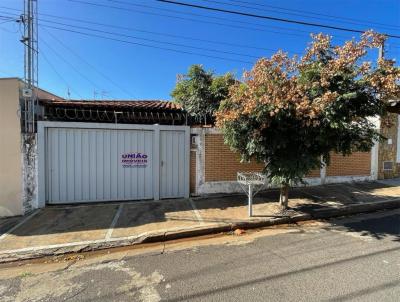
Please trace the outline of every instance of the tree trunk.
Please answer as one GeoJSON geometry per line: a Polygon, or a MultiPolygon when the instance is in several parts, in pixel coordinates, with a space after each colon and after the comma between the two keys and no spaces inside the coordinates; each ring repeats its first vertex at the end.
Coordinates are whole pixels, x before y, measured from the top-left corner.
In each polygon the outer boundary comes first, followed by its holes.
{"type": "Polygon", "coordinates": [[[286,184],[285,184],[281,186],[280,194],[280,198],[279,203],[283,210],[288,208],[288,204],[289,186],[286,184]]]}

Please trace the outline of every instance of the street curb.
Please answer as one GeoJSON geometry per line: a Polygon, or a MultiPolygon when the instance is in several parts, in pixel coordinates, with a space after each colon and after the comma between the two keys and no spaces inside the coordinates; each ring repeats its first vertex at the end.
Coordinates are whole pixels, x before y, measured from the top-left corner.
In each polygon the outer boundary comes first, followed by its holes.
{"type": "Polygon", "coordinates": [[[182,229],[169,230],[146,233],[140,235],[120,238],[114,238],[107,240],[97,240],[74,244],[75,243],[57,245],[46,248],[32,248],[0,252],[0,263],[7,263],[24,260],[28,260],[51,256],[57,256],[65,254],[78,253],[119,247],[132,246],[147,243],[164,242],[178,239],[202,236],[219,233],[230,232],[236,229],[251,229],[271,226],[283,224],[287,224],[310,220],[331,218],[356,214],[372,212],[382,210],[400,208],[400,198],[395,199],[359,204],[352,204],[344,207],[312,210],[311,213],[304,213],[274,218],[249,221],[241,221],[230,223],[217,223],[210,225],[204,225],[182,229]]]}

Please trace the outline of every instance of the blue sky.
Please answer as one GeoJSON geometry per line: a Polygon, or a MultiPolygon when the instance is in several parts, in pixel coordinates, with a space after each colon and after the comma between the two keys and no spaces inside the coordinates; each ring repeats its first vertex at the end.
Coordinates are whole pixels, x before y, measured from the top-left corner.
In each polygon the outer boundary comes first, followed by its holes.
{"type": "MultiPolygon", "coordinates": [[[[190,64],[201,64],[217,73],[233,72],[240,78],[244,69],[250,69],[257,57],[270,56],[274,50],[283,49],[291,54],[302,53],[307,44],[310,32],[324,32],[333,35],[337,44],[358,34],[238,16],[171,5],[151,0],[81,0],[87,4],[66,0],[39,0],[40,23],[39,32],[39,86],[66,98],[68,87],[72,98],[143,99],[170,99],[170,93],[176,82],[176,74],[185,73],[190,64]],[[88,33],[108,38],[93,37],[47,27],[50,26],[88,33]],[[72,18],[92,23],[73,21],[64,18],[72,18]],[[117,26],[119,28],[103,26],[95,23],[117,26]],[[90,31],[81,27],[98,30],[90,31]]],[[[184,2],[252,13],[364,30],[372,28],[382,32],[400,35],[400,1],[396,0],[269,0],[180,0],[184,2]]],[[[0,19],[0,77],[23,76],[23,48],[20,41],[21,34],[17,23],[0,19]]],[[[0,5],[0,16],[9,16],[22,12],[23,0],[1,0],[0,5]]],[[[386,57],[400,58],[400,39],[388,39],[386,57]]],[[[376,52],[371,52],[369,59],[376,60],[376,52]]]]}

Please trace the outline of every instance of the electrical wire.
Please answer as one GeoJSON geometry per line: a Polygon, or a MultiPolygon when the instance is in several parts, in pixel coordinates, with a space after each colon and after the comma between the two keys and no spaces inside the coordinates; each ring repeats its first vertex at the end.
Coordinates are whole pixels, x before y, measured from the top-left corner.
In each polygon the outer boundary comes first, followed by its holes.
{"type": "Polygon", "coordinates": [[[399,26],[371,21],[357,19],[331,15],[313,12],[303,10],[291,9],[265,4],[254,3],[245,1],[238,1],[230,0],[230,2],[226,2],[213,0],[203,0],[203,2],[206,2],[219,4],[239,7],[264,11],[271,12],[276,12],[291,15],[300,16],[304,17],[317,19],[322,20],[330,19],[334,21],[343,20],[340,22],[351,24],[368,26],[372,24],[378,25],[379,27],[389,29],[399,29],[399,26]],[[277,10],[265,9],[265,7],[276,9],[277,10]],[[318,16],[323,16],[321,17],[314,17],[311,15],[318,16]],[[239,2],[241,4],[235,4],[239,2]],[[294,11],[296,13],[290,13],[294,11]],[[286,11],[288,12],[281,12],[286,11]]]}
{"type": "Polygon", "coordinates": [[[67,64],[67,65],[88,82],[95,87],[97,87],[100,91],[101,89],[102,88],[98,85],[92,80],[84,74],[70,62],[62,56],[52,47],[43,39],[43,36],[41,39],[41,43],[44,43],[48,49],[49,49],[61,60],[67,64]]]}
{"type": "Polygon", "coordinates": [[[3,24],[7,23],[8,22],[14,22],[18,21],[13,18],[4,16],[0,16],[0,20],[4,20],[1,22],[0,21],[0,25],[3,24]]]}
{"type": "Polygon", "coordinates": [[[335,16],[327,14],[312,12],[305,11],[296,9],[291,9],[265,4],[261,4],[244,1],[234,0],[229,0],[230,2],[250,4],[263,7],[268,7],[275,8],[288,11],[300,12],[312,14],[317,15],[334,18],[353,21],[367,22],[371,24],[384,25],[382,26],[394,27],[398,28],[400,26],[396,26],[388,24],[376,22],[368,20],[364,20],[346,17],[339,16],[335,16]]]}
{"type": "Polygon", "coordinates": [[[0,25],[4,24],[8,22],[12,22],[14,20],[6,20],[1,22],[0,21],[0,25]]]}
{"type": "MultiPolygon", "coordinates": [[[[202,22],[206,18],[217,20],[242,24],[255,26],[259,26],[261,28],[266,28],[260,24],[255,23],[241,20],[232,20],[228,18],[207,15],[181,11],[166,9],[158,7],[141,4],[138,4],[126,1],[116,0],[107,0],[110,2],[122,4],[131,6],[140,7],[170,12],[177,14],[189,15],[199,17],[203,19],[202,22]]],[[[69,0],[67,1],[100,6],[114,8],[118,7],[96,3],[79,0],[69,0]]],[[[292,31],[293,29],[276,26],[268,26],[271,28],[281,30],[287,30],[292,31]]],[[[304,30],[296,30],[297,31],[306,33],[308,36],[309,32],[304,30]]],[[[199,21],[201,20],[196,20],[199,21]]]]}
{"type": "MultiPolygon", "coordinates": [[[[204,23],[233,28],[239,29],[243,29],[252,31],[265,32],[269,32],[275,34],[302,37],[306,35],[301,34],[273,31],[264,29],[247,27],[234,25],[230,24],[225,24],[194,19],[180,17],[154,13],[142,11],[134,10],[127,8],[112,6],[101,4],[75,0],[75,2],[101,7],[116,9],[126,11],[126,10],[134,12],[139,13],[177,19],[182,20],[204,23]]],[[[39,13],[39,15],[46,16],[53,18],[69,20],[94,24],[101,24],[96,22],[86,21],[74,18],[64,17],[53,15],[51,14],[39,13]]],[[[271,26],[274,28],[280,28],[285,30],[308,33],[307,34],[308,37],[311,32],[298,29],[284,28],[271,26]]],[[[19,12],[20,10],[13,8],[2,6],[0,8],[19,12]]],[[[335,34],[335,38],[339,38],[348,39],[348,36],[346,36],[335,34]]],[[[202,15],[203,18],[208,16],[202,15]]],[[[254,24],[253,22],[248,24],[254,24]]],[[[392,45],[396,45],[394,42],[392,45]]],[[[237,22],[236,20],[233,22],[237,22]]]]}
{"type": "MultiPolygon", "coordinates": [[[[342,31],[349,32],[358,33],[362,33],[365,31],[356,29],[334,26],[310,22],[296,20],[284,18],[280,18],[269,16],[248,13],[240,11],[236,11],[205,6],[181,2],[177,1],[165,0],[156,0],[156,1],[169,4],[183,6],[200,9],[230,14],[243,16],[256,18],[261,19],[271,20],[281,22],[302,25],[307,26],[324,28],[342,31]]],[[[400,35],[384,34],[388,37],[400,39],[400,35]]]]}
{"type": "Polygon", "coordinates": [[[134,36],[120,33],[102,30],[92,28],[88,27],[72,25],[59,22],[52,22],[52,24],[55,24],[64,26],[96,32],[115,36],[134,39],[148,42],[164,44],[173,46],[182,47],[198,50],[205,51],[213,52],[238,56],[253,58],[257,59],[260,56],[250,55],[235,52],[219,50],[208,48],[193,46],[177,43],[162,41],[134,36]]]}
{"type": "Polygon", "coordinates": [[[73,92],[77,95],[82,99],[83,99],[82,95],[73,89],[65,79],[58,71],[47,57],[41,48],[39,48],[39,55],[44,59],[54,72],[66,85],[68,89],[70,88],[72,92],[73,92]]]}
{"type": "MultiPolygon", "coordinates": [[[[79,0],[69,0],[70,2],[74,2],[93,6],[97,7],[101,7],[115,9],[125,11],[130,11],[145,14],[165,17],[172,18],[189,21],[205,23],[234,28],[236,28],[256,31],[263,32],[269,32],[274,34],[294,36],[303,37],[303,34],[283,32],[281,31],[273,31],[265,29],[255,28],[246,27],[229,24],[224,24],[220,23],[194,19],[180,17],[162,14],[160,14],[135,10],[128,8],[108,5],[90,2],[79,0]]],[[[305,30],[285,28],[273,26],[269,26],[269,28],[276,28],[286,30],[306,33],[307,36],[309,36],[310,32],[305,30]]],[[[117,0],[107,0],[113,2],[124,3],[137,6],[144,6],[141,4],[133,4],[129,2],[117,0]]],[[[341,35],[335,34],[335,38],[347,39],[350,37],[341,35]]],[[[244,21],[233,20],[233,21],[225,18],[222,20],[226,20],[232,22],[239,23],[244,21]]],[[[258,26],[260,24],[257,24],[246,22],[246,24],[250,24],[258,26]]],[[[364,31],[358,29],[357,33],[363,33],[364,31]]],[[[203,18],[210,16],[202,15],[198,15],[203,18]]],[[[388,38],[393,36],[389,35],[386,35],[388,38]]],[[[180,13],[187,14],[185,12],[176,12],[180,13]]],[[[160,8],[151,7],[155,9],[159,9],[160,8]]]]}
{"type": "Polygon", "coordinates": [[[15,20],[15,18],[9,16],[1,15],[0,16],[1,19],[10,20],[15,20]]]}
{"type": "Polygon", "coordinates": [[[59,39],[48,30],[45,28],[43,28],[50,36],[66,49],[71,53],[78,58],[88,66],[91,68],[101,76],[112,84],[122,92],[126,94],[127,96],[131,97],[133,93],[131,93],[119,85],[109,77],[99,70],[93,65],[86,60],[75,51],[59,39]]]}
{"type": "MultiPolygon", "coordinates": [[[[258,28],[241,26],[237,25],[200,20],[183,17],[161,14],[150,12],[141,11],[123,7],[113,6],[102,4],[76,0],[70,0],[68,1],[99,7],[109,8],[124,11],[130,11],[132,12],[150,15],[177,19],[179,20],[188,21],[206,24],[210,24],[220,26],[238,29],[242,29],[252,31],[273,33],[274,34],[290,36],[299,37],[309,37],[310,32],[305,30],[297,29],[284,28],[275,26],[269,26],[269,28],[275,28],[291,31],[293,32],[288,32],[272,30],[269,30],[262,26],[258,28]]],[[[95,24],[96,22],[85,21],[73,18],[57,16],[49,14],[39,13],[39,15],[46,16],[53,18],[71,20],[79,22],[83,22],[95,24]]],[[[349,39],[348,36],[338,35],[336,33],[335,38],[349,39]]],[[[8,10],[19,11],[19,10],[7,7],[1,6],[0,7],[8,10]]],[[[225,18],[223,19],[232,22],[239,23],[242,21],[233,21],[225,18]]],[[[258,24],[247,22],[246,23],[258,26],[258,24]]],[[[201,15],[203,18],[208,16],[201,15]]]]}
{"type": "MultiPolygon", "coordinates": [[[[131,11],[137,13],[170,18],[187,21],[195,22],[199,22],[205,24],[210,24],[238,29],[242,29],[261,32],[267,32],[281,35],[283,34],[293,36],[303,36],[307,34],[308,37],[310,32],[298,29],[294,30],[292,29],[273,26],[269,26],[269,28],[277,28],[281,30],[296,31],[294,32],[286,32],[270,30],[266,29],[266,27],[258,25],[259,24],[249,23],[253,25],[261,27],[257,27],[259,28],[253,27],[249,27],[231,24],[221,23],[217,22],[207,21],[203,19],[201,20],[184,17],[162,14],[137,10],[124,7],[115,6],[96,3],[78,0],[68,0],[71,2],[79,3],[93,6],[97,7],[101,7],[114,9],[124,11],[131,11]],[[299,34],[296,32],[304,32],[305,34],[299,34]]],[[[241,23],[241,21],[236,22],[225,18],[223,19],[228,21],[237,23],[241,23]]],[[[203,18],[208,16],[201,15],[203,18]]],[[[341,37],[348,38],[343,36],[341,37]]]]}
{"type": "MultiPolygon", "coordinates": [[[[150,31],[140,30],[128,27],[111,25],[112,24],[107,24],[96,22],[89,21],[75,18],[70,18],[47,14],[40,14],[45,15],[50,17],[59,19],[72,20],[78,22],[86,23],[90,24],[94,24],[102,26],[110,27],[134,31],[143,32],[160,35],[165,35],[184,39],[204,41],[205,42],[231,46],[245,48],[251,48],[263,50],[268,50],[273,52],[277,51],[276,49],[248,46],[244,45],[240,45],[232,43],[220,42],[202,39],[188,37],[163,33],[159,33],[150,31]]],[[[41,18],[40,20],[44,22],[63,24],[67,26],[75,26],[70,24],[61,23],[41,18]]],[[[293,49],[288,51],[292,53],[297,53],[293,49]]],[[[395,47],[396,47],[396,43],[390,43],[395,47]]],[[[9,13],[8,14],[17,16],[19,15],[9,13]]],[[[156,41],[160,43],[163,43],[163,41],[156,41]]],[[[7,9],[12,9],[5,7],[1,7],[7,9]]],[[[168,43],[170,42],[165,42],[168,43]]]]}
{"type": "MultiPolygon", "coordinates": [[[[141,39],[152,42],[159,43],[166,43],[171,45],[183,47],[188,47],[203,50],[212,51],[216,51],[215,49],[197,48],[194,47],[176,43],[172,43],[150,39],[145,39],[133,36],[120,34],[119,33],[103,31],[86,27],[78,27],[74,25],[57,22],[53,21],[43,20],[45,22],[51,22],[56,24],[60,24],[66,26],[70,26],[87,30],[100,32],[103,33],[115,35],[123,36],[136,39],[141,39]]],[[[239,61],[237,60],[233,60],[229,58],[225,58],[217,57],[214,56],[214,58],[227,60],[230,61],[239,61]]],[[[164,49],[167,50],[176,52],[187,53],[187,51],[183,52],[179,50],[175,49],[164,49]]],[[[135,43],[135,45],[138,45],[148,47],[155,47],[152,45],[147,45],[135,43]]],[[[230,52],[223,52],[225,53],[235,55],[244,55],[242,54],[230,52]]],[[[120,42],[133,44],[129,41],[122,40],[124,41],[119,40],[120,42]]],[[[189,53],[195,55],[205,56],[204,55],[204,54],[189,53]]],[[[107,37],[96,35],[96,37],[103,38],[109,38],[107,37]]],[[[66,29],[53,27],[55,29],[61,30],[65,30],[66,29]]],[[[88,35],[88,33],[84,33],[80,32],[80,34],[88,35]]],[[[248,57],[258,58],[258,56],[250,56],[248,57]]],[[[251,62],[243,61],[239,62],[249,63],[251,62]]],[[[211,56],[207,55],[207,57],[213,57],[211,56]]],[[[72,31],[77,33],[79,33],[76,31],[72,31]]],[[[161,47],[156,47],[157,48],[161,49],[159,48],[161,47]]],[[[78,2],[80,1],[76,1],[74,2],[78,2]]],[[[247,56],[249,55],[245,55],[243,56],[247,56]]]]}
{"type": "MultiPolygon", "coordinates": [[[[44,20],[41,19],[42,22],[49,22],[53,24],[56,24],[64,26],[92,31],[115,36],[122,37],[130,38],[147,41],[149,42],[156,43],[166,44],[180,47],[184,47],[198,50],[226,54],[238,56],[249,57],[249,58],[258,59],[261,55],[250,55],[229,51],[218,50],[209,48],[192,46],[178,43],[174,43],[163,41],[156,40],[152,39],[142,38],[135,36],[119,33],[107,31],[95,29],[93,28],[73,25],[60,22],[44,20]]],[[[276,52],[278,49],[268,49],[272,52],[276,52]]],[[[48,26],[46,25],[41,23],[42,26],[48,26]]],[[[205,54],[197,54],[203,56],[205,54]]],[[[56,29],[62,29],[57,27],[56,29]]],[[[226,59],[230,61],[232,59],[226,59]]],[[[246,62],[245,60],[240,62],[246,62]]],[[[292,53],[296,54],[295,52],[292,53]]]]}
{"type": "MultiPolygon", "coordinates": [[[[228,42],[211,40],[192,37],[172,34],[164,32],[157,32],[145,30],[129,27],[103,23],[74,18],[45,14],[41,14],[39,15],[49,16],[50,18],[54,18],[73,21],[83,23],[102,26],[112,28],[119,29],[136,32],[146,33],[160,36],[164,36],[181,39],[187,40],[204,42],[218,45],[223,45],[241,48],[253,49],[257,50],[266,51],[277,51],[276,49],[260,47],[233,43],[228,42]]],[[[51,23],[55,21],[46,19],[40,18],[39,17],[39,21],[47,22],[51,23]]],[[[294,50],[290,52],[295,52],[294,50]]]]}
{"type": "MultiPolygon", "coordinates": [[[[234,52],[220,51],[213,49],[196,47],[175,43],[173,43],[151,39],[141,38],[134,36],[128,35],[112,32],[94,29],[93,28],[78,26],[73,25],[59,22],[51,21],[47,21],[49,22],[65,26],[73,27],[86,30],[93,31],[115,36],[122,37],[120,36],[131,38],[143,40],[148,41],[155,43],[161,43],[182,47],[188,47],[193,49],[204,50],[214,52],[221,52],[221,53],[234,55],[245,56],[250,57],[256,59],[260,57],[258,56],[252,56],[234,52]]],[[[231,61],[233,60],[230,58],[224,58],[218,57],[218,59],[223,59],[231,61]]],[[[140,46],[153,47],[155,47],[152,45],[143,45],[143,44],[140,46]]],[[[179,51],[181,50],[173,49],[168,49],[166,50],[175,51],[179,51]]],[[[62,28],[56,27],[58,28],[53,27],[56,29],[62,30],[62,28]]],[[[241,62],[250,63],[250,62],[245,61],[241,61],[241,62]]],[[[196,54],[199,55],[204,56],[204,54],[196,54]]],[[[100,37],[104,38],[106,37],[102,36],[100,37]]]]}
{"type": "Polygon", "coordinates": [[[175,49],[152,45],[130,41],[114,38],[80,31],[63,28],[47,25],[39,24],[42,26],[49,28],[55,29],[61,31],[69,32],[87,36],[92,37],[115,41],[128,44],[146,47],[147,48],[166,50],[171,52],[180,53],[198,56],[222,60],[227,61],[244,63],[249,64],[253,64],[254,62],[247,61],[229,58],[203,54],[204,53],[199,53],[175,49]]]}

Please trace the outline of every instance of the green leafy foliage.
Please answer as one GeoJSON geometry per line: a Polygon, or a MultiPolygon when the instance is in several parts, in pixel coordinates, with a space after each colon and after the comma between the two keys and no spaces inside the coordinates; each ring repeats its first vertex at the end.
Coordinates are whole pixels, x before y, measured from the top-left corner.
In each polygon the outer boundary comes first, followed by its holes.
{"type": "Polygon", "coordinates": [[[229,87],[235,83],[235,79],[231,73],[227,73],[221,76],[216,76],[213,72],[204,70],[201,65],[192,65],[189,69],[187,74],[179,76],[176,86],[172,92],[171,95],[174,101],[179,104],[197,121],[213,120],[213,114],[219,107],[221,101],[227,98],[229,91],[229,87]]]}

